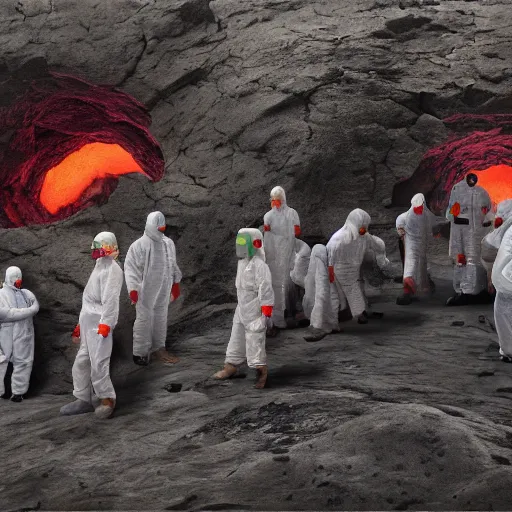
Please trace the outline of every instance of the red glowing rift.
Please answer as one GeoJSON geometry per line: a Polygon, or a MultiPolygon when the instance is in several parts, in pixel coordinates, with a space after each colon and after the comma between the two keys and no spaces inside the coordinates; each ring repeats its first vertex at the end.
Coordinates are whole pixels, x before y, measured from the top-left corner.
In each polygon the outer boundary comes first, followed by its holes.
{"type": "Polygon", "coordinates": [[[446,119],[443,122],[455,132],[446,143],[427,152],[423,159],[417,172],[419,174],[428,175],[434,186],[429,195],[430,203],[433,208],[439,210],[446,208],[453,185],[462,179],[471,171],[478,175],[478,184],[486,189],[495,204],[505,199],[512,198],[512,136],[509,132],[512,128],[512,115],[506,114],[482,115],[460,114],[446,119]]]}
{"type": "Polygon", "coordinates": [[[153,181],[159,181],[164,175],[164,158],[159,145],[149,131],[151,119],[145,106],[126,94],[109,86],[97,85],[63,74],[49,73],[48,77],[33,81],[29,89],[12,106],[0,110],[0,138],[12,132],[0,163],[0,223],[4,228],[52,222],[63,219],[87,207],[105,202],[117,186],[119,176],[130,173],[141,173],[153,181]]]}

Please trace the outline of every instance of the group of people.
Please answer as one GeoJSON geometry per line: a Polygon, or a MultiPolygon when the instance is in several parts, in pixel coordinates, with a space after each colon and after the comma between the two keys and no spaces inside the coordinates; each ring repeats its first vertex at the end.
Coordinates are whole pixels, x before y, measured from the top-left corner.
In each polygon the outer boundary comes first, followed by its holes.
{"type": "MultiPolygon", "coordinates": [[[[235,241],[238,263],[235,283],[238,299],[223,369],[214,374],[214,378],[221,380],[233,377],[244,363],[257,371],[256,389],[265,387],[268,373],[266,349],[266,336],[275,336],[278,330],[299,325],[309,326],[304,337],[309,342],[320,340],[330,333],[338,332],[343,313],[365,325],[371,315],[363,287],[362,270],[364,261],[371,261],[389,276],[390,266],[383,239],[369,233],[370,214],[359,208],[350,212],[343,226],[333,234],[326,245],[318,244],[311,249],[302,239],[300,220],[296,211],[288,206],[284,189],[278,186],[272,189],[270,196],[271,210],[265,214],[262,228],[240,228],[235,241]]],[[[91,412],[102,418],[109,418],[115,409],[116,395],[110,376],[110,359],[112,351],[112,333],[118,321],[120,296],[124,275],[130,300],[137,310],[133,331],[133,362],[138,365],[148,365],[151,356],[172,364],[178,361],[165,347],[169,303],[180,296],[181,275],[173,241],[165,235],[166,223],[162,212],[151,212],[147,219],[144,235],[131,245],[126,256],[123,271],[118,263],[119,250],[115,234],[108,232],[99,233],[93,240],[90,254],[96,263],[84,291],[79,321],[72,335],[73,342],[80,344],[72,370],[75,401],[61,407],[61,415],[73,415],[91,412]]],[[[442,225],[451,222],[450,254],[455,263],[453,280],[455,295],[448,300],[447,305],[467,304],[472,298],[496,288],[495,317],[502,361],[512,362],[512,221],[512,199],[499,204],[495,216],[488,193],[477,185],[477,175],[470,173],[452,189],[446,217],[437,217],[428,208],[423,194],[416,194],[412,199],[410,209],[397,217],[396,227],[400,242],[403,267],[403,295],[397,298],[397,305],[409,305],[415,296],[434,291],[434,285],[427,268],[428,241],[431,235],[438,234],[442,225]]],[[[22,273],[18,267],[9,267],[0,296],[0,389],[9,363],[13,363],[12,396],[7,396],[2,387],[2,397],[19,403],[28,389],[34,354],[33,318],[40,308],[34,295],[22,287],[22,273]]]]}

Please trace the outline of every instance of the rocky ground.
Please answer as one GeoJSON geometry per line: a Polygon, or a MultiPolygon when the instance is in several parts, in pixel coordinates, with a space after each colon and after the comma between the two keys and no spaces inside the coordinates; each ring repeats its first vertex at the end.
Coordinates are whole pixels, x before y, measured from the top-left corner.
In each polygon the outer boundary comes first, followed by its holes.
{"type": "Polygon", "coordinates": [[[230,314],[225,313],[199,335],[189,332],[172,345],[182,361],[172,368],[154,364],[145,369],[134,369],[116,383],[120,403],[113,419],[99,422],[92,414],[73,418],[58,416],[59,407],[72,397],[46,394],[25,400],[22,404],[1,402],[0,426],[2,430],[3,460],[0,493],[4,510],[103,510],[107,509],[228,510],[313,510],[326,509],[367,510],[502,510],[510,506],[509,486],[512,476],[512,421],[510,417],[511,367],[499,361],[496,337],[492,327],[492,306],[444,307],[443,302],[450,292],[449,283],[438,280],[438,293],[427,301],[402,308],[393,304],[400,285],[388,285],[372,298],[374,309],[384,311],[384,318],[363,326],[351,322],[344,324],[344,331],[316,343],[305,343],[302,329],[290,330],[267,342],[270,365],[269,387],[261,392],[253,389],[253,373],[221,384],[209,378],[221,366],[229,333],[230,314]],[[173,382],[184,385],[180,393],[170,393],[164,387],[173,382]],[[478,315],[486,316],[484,324],[479,322],[478,315]]]}

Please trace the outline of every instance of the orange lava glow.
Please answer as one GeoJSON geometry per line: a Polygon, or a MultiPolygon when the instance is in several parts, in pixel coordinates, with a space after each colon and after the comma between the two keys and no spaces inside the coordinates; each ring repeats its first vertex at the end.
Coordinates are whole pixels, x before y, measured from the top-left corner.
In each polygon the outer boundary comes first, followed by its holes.
{"type": "Polygon", "coordinates": [[[40,203],[52,214],[56,214],[60,209],[77,201],[88,187],[97,179],[133,173],[145,174],[141,168],[130,154],[117,144],[91,143],[85,145],[75,152],[69,155],[61,162],[46,173],[40,195],[40,203]]]}
{"type": "Polygon", "coordinates": [[[471,173],[475,173],[478,177],[478,185],[484,188],[488,193],[492,202],[496,205],[503,200],[512,198],[512,167],[507,165],[496,165],[484,170],[472,170],[471,173]]]}

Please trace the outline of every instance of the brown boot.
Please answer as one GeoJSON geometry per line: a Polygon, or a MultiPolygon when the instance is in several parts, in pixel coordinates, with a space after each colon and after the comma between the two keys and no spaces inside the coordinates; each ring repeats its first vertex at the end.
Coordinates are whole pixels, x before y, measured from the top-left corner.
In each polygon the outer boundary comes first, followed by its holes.
{"type": "Polygon", "coordinates": [[[256,369],[258,375],[256,383],[254,387],[257,389],[262,389],[265,387],[267,379],[268,374],[268,370],[267,366],[257,366],[256,369]]]}
{"type": "Polygon", "coordinates": [[[213,377],[214,378],[218,380],[225,380],[230,378],[235,375],[237,371],[237,367],[229,363],[225,363],[224,369],[214,374],[213,377]]]}
{"type": "Polygon", "coordinates": [[[115,406],[115,400],[111,398],[101,399],[101,405],[95,409],[95,414],[100,418],[105,419],[109,418],[112,414],[114,410],[115,406]]]}

